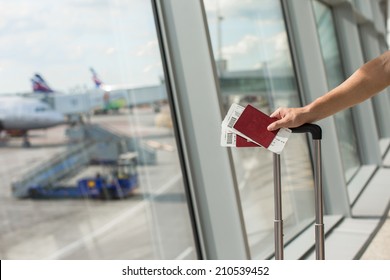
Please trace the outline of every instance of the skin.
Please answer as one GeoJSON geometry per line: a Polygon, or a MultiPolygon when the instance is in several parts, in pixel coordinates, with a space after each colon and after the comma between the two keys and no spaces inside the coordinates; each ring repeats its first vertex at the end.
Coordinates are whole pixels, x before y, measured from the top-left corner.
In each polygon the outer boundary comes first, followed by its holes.
{"type": "Polygon", "coordinates": [[[341,84],[324,95],[318,98],[311,103],[303,107],[295,108],[279,108],[270,116],[279,119],[268,126],[268,130],[272,131],[283,127],[288,128],[297,127],[305,123],[312,123],[332,115],[342,110],[349,108],[370,98],[378,93],[390,85],[390,50],[380,56],[368,62],[362,66],[341,84]]]}

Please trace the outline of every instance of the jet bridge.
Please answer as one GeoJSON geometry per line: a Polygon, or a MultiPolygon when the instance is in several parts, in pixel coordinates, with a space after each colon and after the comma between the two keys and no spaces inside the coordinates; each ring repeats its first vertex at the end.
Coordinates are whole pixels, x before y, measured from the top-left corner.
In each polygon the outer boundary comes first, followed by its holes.
{"type": "Polygon", "coordinates": [[[93,113],[91,112],[105,110],[107,105],[107,97],[109,102],[120,103],[119,107],[123,107],[132,108],[143,105],[152,105],[157,113],[161,104],[167,101],[167,96],[164,83],[157,85],[127,89],[114,89],[109,91],[105,91],[101,89],[96,89],[75,93],[56,93],[45,97],[45,101],[51,105],[56,111],[68,116],[93,113]]]}

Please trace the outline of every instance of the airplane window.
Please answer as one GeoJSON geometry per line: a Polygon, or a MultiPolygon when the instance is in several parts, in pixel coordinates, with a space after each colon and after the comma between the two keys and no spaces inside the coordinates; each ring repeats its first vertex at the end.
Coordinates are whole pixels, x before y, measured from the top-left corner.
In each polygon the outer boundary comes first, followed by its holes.
{"type": "Polygon", "coordinates": [[[64,0],[60,1],[40,0],[1,1],[0,17],[1,21],[0,53],[7,63],[1,63],[0,93],[21,97],[12,105],[15,111],[6,116],[14,121],[7,127],[8,139],[0,146],[0,211],[1,215],[0,246],[0,259],[193,259],[197,258],[180,165],[168,102],[151,1],[137,0],[96,1],[86,0],[64,0]],[[35,120],[33,114],[50,111],[43,120],[35,120]]]}
{"type": "Polygon", "coordinates": [[[35,111],[38,112],[42,112],[47,111],[47,108],[43,107],[39,107],[35,108],[35,111]]]}

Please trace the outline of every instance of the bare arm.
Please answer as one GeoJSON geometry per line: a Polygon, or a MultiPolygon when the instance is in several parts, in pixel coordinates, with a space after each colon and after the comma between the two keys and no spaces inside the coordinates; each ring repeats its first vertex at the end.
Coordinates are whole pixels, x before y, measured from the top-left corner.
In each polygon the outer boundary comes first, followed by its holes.
{"type": "Polygon", "coordinates": [[[390,85],[390,50],[380,56],[368,62],[361,67],[343,83],[326,94],[320,97],[304,107],[296,108],[279,108],[270,116],[280,119],[273,123],[267,128],[270,130],[275,130],[282,127],[296,127],[306,123],[314,122],[329,116],[360,103],[376,94],[385,88],[390,85]]]}

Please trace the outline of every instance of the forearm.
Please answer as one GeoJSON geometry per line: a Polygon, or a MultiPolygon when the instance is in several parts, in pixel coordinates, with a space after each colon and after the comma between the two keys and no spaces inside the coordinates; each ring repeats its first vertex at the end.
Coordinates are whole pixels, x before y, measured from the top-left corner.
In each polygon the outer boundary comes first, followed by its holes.
{"type": "Polygon", "coordinates": [[[316,121],[322,119],[340,111],[353,106],[373,96],[385,88],[390,85],[390,53],[386,53],[381,56],[367,63],[360,68],[350,77],[340,85],[325,95],[320,97],[310,104],[304,107],[311,117],[311,121],[316,121]]]}
{"type": "Polygon", "coordinates": [[[275,130],[282,127],[296,127],[306,123],[315,122],[362,102],[378,93],[390,85],[390,51],[387,51],[386,53],[360,67],[356,72],[343,83],[326,94],[320,97],[311,103],[303,107],[295,108],[279,108],[270,116],[278,120],[268,126],[268,130],[275,130]]]}

